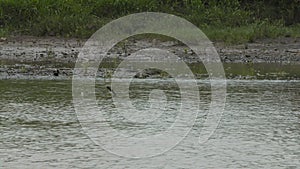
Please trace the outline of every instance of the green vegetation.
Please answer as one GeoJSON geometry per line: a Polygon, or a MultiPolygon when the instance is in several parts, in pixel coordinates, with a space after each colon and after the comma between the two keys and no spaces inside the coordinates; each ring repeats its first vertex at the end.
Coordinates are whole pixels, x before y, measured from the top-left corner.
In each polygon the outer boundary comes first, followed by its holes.
{"type": "Polygon", "coordinates": [[[217,41],[224,41],[230,43],[237,43],[250,42],[260,38],[272,38],[281,36],[300,37],[300,0],[276,0],[272,1],[262,0],[255,1],[245,0],[226,0],[222,1],[212,0],[1,0],[0,5],[0,36],[12,35],[57,36],[87,38],[98,29],[105,24],[112,20],[128,14],[147,11],[171,13],[185,18],[203,30],[207,34],[210,39],[217,41]]]}

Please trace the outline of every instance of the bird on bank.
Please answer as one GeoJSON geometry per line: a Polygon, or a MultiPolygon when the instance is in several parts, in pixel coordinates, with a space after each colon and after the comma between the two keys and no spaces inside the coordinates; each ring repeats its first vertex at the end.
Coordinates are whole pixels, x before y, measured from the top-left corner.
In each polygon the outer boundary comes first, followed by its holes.
{"type": "Polygon", "coordinates": [[[59,72],[60,73],[58,69],[54,70],[56,71],[53,71],[53,75],[55,76],[59,76],[59,72]]]}

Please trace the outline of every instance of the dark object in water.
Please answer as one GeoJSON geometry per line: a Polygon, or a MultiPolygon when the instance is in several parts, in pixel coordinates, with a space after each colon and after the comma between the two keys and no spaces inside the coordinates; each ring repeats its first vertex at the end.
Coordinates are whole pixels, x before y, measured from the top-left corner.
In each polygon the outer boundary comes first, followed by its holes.
{"type": "Polygon", "coordinates": [[[106,86],[106,87],[109,91],[113,91],[112,90],[110,86],[106,86]]]}
{"type": "Polygon", "coordinates": [[[117,94],[112,90],[110,86],[106,86],[106,87],[113,95],[114,96],[117,94]]]}
{"type": "Polygon", "coordinates": [[[56,71],[53,71],[53,75],[55,76],[59,76],[59,72],[60,73],[58,69],[54,70],[56,71]]]}

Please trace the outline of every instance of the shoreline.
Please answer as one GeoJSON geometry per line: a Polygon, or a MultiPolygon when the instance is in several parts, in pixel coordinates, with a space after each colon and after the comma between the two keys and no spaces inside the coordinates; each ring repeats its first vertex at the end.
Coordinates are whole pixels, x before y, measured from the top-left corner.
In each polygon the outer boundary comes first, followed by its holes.
{"type": "MultiPolygon", "coordinates": [[[[72,71],[81,48],[87,39],[71,39],[52,37],[43,37],[21,36],[19,37],[10,37],[0,41],[0,76],[14,76],[18,75],[33,76],[53,76],[52,72],[56,69],[60,70],[62,76],[72,76],[72,71]]],[[[213,43],[225,68],[225,72],[229,68],[225,65],[245,65],[248,69],[255,68],[255,65],[279,65],[297,65],[293,67],[300,67],[300,38],[278,38],[274,39],[268,39],[258,40],[253,43],[249,43],[237,45],[229,45],[219,42],[213,43]]],[[[183,45],[175,41],[162,41],[155,39],[147,39],[137,40],[132,38],[118,44],[113,48],[109,52],[114,62],[119,62],[128,55],[142,49],[154,47],[167,50],[182,58],[187,63],[194,64],[197,59],[193,52],[183,45]]],[[[248,78],[257,78],[252,72],[251,75],[239,74],[237,69],[233,75],[228,78],[235,78],[239,77],[243,79],[248,78]]],[[[107,77],[105,73],[107,68],[100,69],[99,77],[107,77]]],[[[288,67],[283,70],[278,70],[278,74],[288,73],[288,67]]],[[[108,60],[106,67],[110,67],[112,62],[108,60]]],[[[296,74],[294,78],[299,79],[300,75],[296,74]]],[[[150,72],[148,72],[149,77],[153,77],[150,72]]]]}

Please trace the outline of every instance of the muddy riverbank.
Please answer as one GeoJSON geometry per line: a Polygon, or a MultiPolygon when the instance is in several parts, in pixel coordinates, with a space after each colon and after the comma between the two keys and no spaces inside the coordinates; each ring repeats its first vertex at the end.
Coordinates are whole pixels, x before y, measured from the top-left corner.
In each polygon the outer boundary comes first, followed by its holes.
{"type": "MultiPolygon", "coordinates": [[[[0,41],[0,77],[5,78],[23,76],[54,76],[53,72],[58,69],[60,72],[59,76],[71,76],[78,54],[87,39],[71,39],[48,37],[36,37],[22,36],[20,37],[9,37],[0,41]]],[[[300,76],[297,72],[300,72],[300,38],[280,38],[276,39],[267,39],[261,40],[251,43],[236,45],[228,45],[221,43],[213,43],[220,56],[225,68],[226,73],[229,78],[263,78],[272,76],[275,77],[277,72],[280,77],[285,76],[289,78],[299,78],[300,76]]],[[[150,39],[144,40],[129,39],[117,45],[109,52],[111,60],[106,61],[99,70],[99,76],[103,77],[107,76],[108,69],[115,66],[123,59],[132,53],[142,49],[153,47],[167,50],[175,54],[180,57],[188,63],[196,67],[198,63],[195,63],[196,55],[187,47],[175,41],[162,41],[150,39]]],[[[199,77],[205,77],[205,70],[196,68],[192,71],[199,77]]],[[[151,76],[151,71],[145,73],[151,76]]],[[[139,76],[142,77],[150,77],[148,76],[139,76]]]]}

